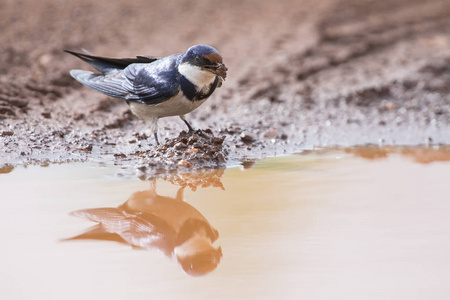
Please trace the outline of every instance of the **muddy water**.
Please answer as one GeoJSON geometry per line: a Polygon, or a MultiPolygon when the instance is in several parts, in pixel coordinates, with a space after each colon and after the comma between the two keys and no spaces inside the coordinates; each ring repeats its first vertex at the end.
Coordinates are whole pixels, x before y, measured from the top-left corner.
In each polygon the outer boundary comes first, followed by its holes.
{"type": "Polygon", "coordinates": [[[450,151],[446,149],[401,149],[358,148],[342,151],[313,152],[294,156],[268,159],[258,162],[251,169],[235,168],[215,172],[178,176],[150,181],[117,177],[120,167],[92,164],[71,164],[21,168],[0,175],[1,211],[0,225],[2,266],[0,270],[0,299],[232,299],[236,298],[377,299],[417,299],[446,298],[450,295],[450,151]]]}

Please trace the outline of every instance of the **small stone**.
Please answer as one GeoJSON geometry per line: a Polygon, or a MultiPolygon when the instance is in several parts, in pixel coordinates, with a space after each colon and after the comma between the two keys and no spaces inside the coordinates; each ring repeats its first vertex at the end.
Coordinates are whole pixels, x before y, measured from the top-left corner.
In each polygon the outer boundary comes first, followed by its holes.
{"type": "Polygon", "coordinates": [[[278,133],[277,130],[273,129],[266,131],[263,136],[265,137],[263,138],[272,139],[276,139],[278,137],[278,133]]]}
{"type": "Polygon", "coordinates": [[[176,150],[180,150],[188,148],[187,147],[187,145],[185,143],[179,142],[175,144],[174,147],[176,150]]]}
{"type": "Polygon", "coordinates": [[[12,172],[14,168],[14,166],[9,164],[3,164],[5,165],[0,165],[0,174],[4,174],[12,172]]]}
{"type": "Polygon", "coordinates": [[[214,137],[213,139],[213,143],[219,145],[223,144],[223,142],[225,138],[225,136],[224,136],[220,138],[218,137],[214,137]]]}
{"type": "Polygon", "coordinates": [[[240,135],[242,141],[246,143],[251,143],[255,141],[256,140],[254,136],[249,133],[244,131],[240,135]]]}
{"type": "Polygon", "coordinates": [[[249,160],[244,160],[246,161],[242,161],[241,163],[244,169],[248,169],[252,168],[255,163],[255,161],[249,160]]]}
{"type": "Polygon", "coordinates": [[[91,152],[93,148],[93,146],[94,145],[90,144],[89,145],[84,147],[79,147],[75,149],[88,152],[91,152]]]}
{"type": "Polygon", "coordinates": [[[192,145],[194,148],[201,149],[203,148],[203,144],[201,142],[197,142],[192,145]]]}
{"type": "Polygon", "coordinates": [[[42,115],[44,118],[49,119],[51,118],[51,113],[49,112],[43,112],[42,115]]]}
{"type": "Polygon", "coordinates": [[[199,152],[198,151],[198,149],[196,148],[191,148],[187,151],[191,154],[199,152]]]}
{"type": "Polygon", "coordinates": [[[385,106],[386,109],[388,110],[392,110],[396,107],[395,106],[392,102],[388,102],[385,106]]]}
{"type": "Polygon", "coordinates": [[[188,141],[189,146],[190,145],[194,145],[193,144],[198,141],[198,135],[194,134],[196,135],[191,136],[188,141]]]}
{"type": "Polygon", "coordinates": [[[3,137],[7,136],[11,136],[15,134],[14,133],[13,131],[3,131],[1,135],[3,137]]]}
{"type": "Polygon", "coordinates": [[[178,165],[181,166],[190,168],[194,167],[193,164],[185,160],[182,160],[178,162],[178,165]]]}

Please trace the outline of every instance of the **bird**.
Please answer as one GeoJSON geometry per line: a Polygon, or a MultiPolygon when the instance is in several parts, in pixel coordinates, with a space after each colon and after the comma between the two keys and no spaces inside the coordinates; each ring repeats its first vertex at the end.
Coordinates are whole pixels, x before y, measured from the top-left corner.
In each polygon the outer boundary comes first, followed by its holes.
{"type": "Polygon", "coordinates": [[[133,58],[113,58],[96,56],[83,49],[84,53],[80,53],[68,50],[63,51],[78,57],[90,65],[100,73],[76,69],[70,70],[70,75],[76,80],[85,86],[112,97],[124,99],[129,106],[132,113],[143,120],[150,121],[150,130],[159,146],[158,133],[158,119],[170,116],[178,116],[184,121],[190,132],[195,131],[186,119],[185,115],[196,109],[208,99],[217,88],[221,87],[227,75],[228,69],[223,62],[223,58],[216,49],[208,45],[202,44],[192,46],[183,53],[175,54],[160,58],[152,56],[137,56],[133,58]]]}

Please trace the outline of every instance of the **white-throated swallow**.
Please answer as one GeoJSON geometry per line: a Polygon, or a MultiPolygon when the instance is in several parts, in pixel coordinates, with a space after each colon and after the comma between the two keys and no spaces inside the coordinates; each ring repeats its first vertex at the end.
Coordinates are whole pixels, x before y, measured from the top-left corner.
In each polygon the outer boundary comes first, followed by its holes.
{"type": "Polygon", "coordinates": [[[126,100],[133,114],[142,119],[151,121],[150,131],[154,134],[157,144],[159,144],[157,132],[158,128],[157,123],[159,118],[171,116],[179,116],[186,124],[191,132],[193,127],[185,120],[185,115],[200,106],[221,85],[227,74],[227,70],[218,51],[209,45],[196,45],[189,48],[185,53],[172,55],[161,58],[146,56],[138,56],[134,58],[110,58],[94,56],[89,53],[85,54],[64,50],[74,55],[93,66],[99,73],[81,70],[70,70],[71,76],[82,84],[109,96],[126,100]]]}

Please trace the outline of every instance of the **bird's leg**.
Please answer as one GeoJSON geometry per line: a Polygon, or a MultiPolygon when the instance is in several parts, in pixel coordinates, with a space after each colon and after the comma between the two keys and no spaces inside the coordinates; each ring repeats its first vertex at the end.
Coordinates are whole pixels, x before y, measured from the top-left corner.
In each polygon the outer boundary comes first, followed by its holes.
{"type": "Polygon", "coordinates": [[[185,119],[185,115],[180,115],[180,117],[184,122],[187,126],[189,130],[189,132],[191,132],[195,131],[188,121],[185,119]]]}
{"type": "Polygon", "coordinates": [[[158,138],[158,133],[157,135],[158,129],[158,119],[157,117],[153,117],[151,121],[150,129],[152,133],[153,132],[157,145],[160,145],[158,138]]]}
{"type": "Polygon", "coordinates": [[[183,120],[187,126],[189,130],[189,132],[191,132],[195,131],[187,120],[183,120]]]}

